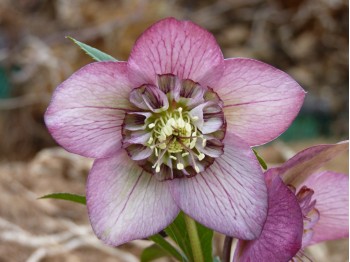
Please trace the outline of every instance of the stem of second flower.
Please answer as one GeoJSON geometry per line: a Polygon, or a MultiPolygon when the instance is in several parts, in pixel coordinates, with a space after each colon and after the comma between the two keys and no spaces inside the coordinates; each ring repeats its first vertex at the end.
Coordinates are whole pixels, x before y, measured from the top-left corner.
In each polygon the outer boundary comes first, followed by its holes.
{"type": "Polygon", "coordinates": [[[232,237],[226,236],[225,238],[223,250],[223,262],[229,262],[231,261],[230,257],[231,259],[231,251],[233,239],[232,237]]]}
{"type": "Polygon", "coordinates": [[[197,228],[196,222],[191,218],[185,214],[184,215],[187,230],[189,237],[192,251],[193,255],[193,258],[195,262],[204,262],[204,260],[201,245],[198,233],[197,228]]]}

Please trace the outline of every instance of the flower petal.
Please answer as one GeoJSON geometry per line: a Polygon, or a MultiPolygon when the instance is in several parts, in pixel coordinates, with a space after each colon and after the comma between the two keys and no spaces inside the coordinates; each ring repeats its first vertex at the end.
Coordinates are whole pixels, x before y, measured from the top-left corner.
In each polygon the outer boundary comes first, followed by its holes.
{"type": "Polygon", "coordinates": [[[303,219],[301,210],[294,194],[282,181],[280,177],[275,177],[268,189],[269,201],[269,208],[267,218],[261,234],[258,239],[250,241],[239,240],[234,257],[234,261],[266,261],[273,262],[288,261],[294,257],[301,247],[303,231],[303,219]]]}
{"type": "Polygon", "coordinates": [[[131,131],[142,130],[146,129],[147,124],[146,123],[147,120],[152,114],[148,112],[127,112],[124,119],[124,128],[127,130],[131,131]]]}
{"type": "Polygon", "coordinates": [[[213,85],[220,78],[223,65],[223,55],[215,39],[212,34],[190,21],[180,21],[173,18],[166,18],[154,24],[143,33],[136,42],[132,50],[128,61],[128,65],[130,69],[130,78],[136,87],[145,84],[155,84],[157,79],[157,75],[168,74],[173,74],[177,76],[181,79],[190,79],[205,85],[213,85]]]}
{"type": "Polygon", "coordinates": [[[110,158],[100,159],[95,160],[93,167],[89,175],[87,185],[87,204],[90,221],[95,233],[101,240],[107,244],[116,246],[132,240],[148,237],[160,231],[170,224],[177,215],[179,210],[171,196],[166,184],[157,181],[151,174],[147,173],[128,157],[124,150],[119,150],[116,155],[110,158]]]}
{"type": "Polygon", "coordinates": [[[144,110],[150,110],[154,112],[160,112],[168,109],[169,105],[169,103],[166,95],[158,87],[151,85],[146,85],[138,88],[133,89],[130,94],[130,102],[131,102],[138,108],[140,108],[144,110]]]}
{"type": "Polygon", "coordinates": [[[179,78],[172,74],[166,74],[162,75],[158,75],[157,77],[157,81],[159,89],[165,94],[169,94],[169,98],[174,100],[177,101],[179,100],[180,92],[182,87],[181,86],[181,82],[179,79],[179,78]]]}
{"type": "Polygon", "coordinates": [[[313,244],[324,241],[348,237],[349,233],[349,189],[349,177],[344,174],[328,171],[317,173],[309,177],[303,185],[313,189],[314,191],[313,199],[316,200],[316,208],[320,214],[320,219],[313,228],[314,233],[310,244],[313,244]]]}
{"type": "Polygon", "coordinates": [[[277,175],[280,175],[285,183],[286,184],[292,185],[297,188],[299,186],[311,175],[320,168],[327,162],[334,158],[339,154],[343,152],[348,149],[348,141],[344,141],[336,144],[327,144],[314,146],[306,149],[300,152],[286,162],[281,166],[276,168],[272,168],[267,171],[266,174],[268,180],[272,178],[277,175]]]}
{"type": "Polygon", "coordinates": [[[132,144],[141,144],[146,145],[147,141],[149,141],[150,137],[151,137],[152,133],[147,131],[148,130],[139,130],[131,133],[125,134],[123,142],[124,143],[124,147],[128,146],[132,144]]]}
{"type": "Polygon", "coordinates": [[[223,114],[221,106],[213,102],[209,101],[201,104],[192,109],[189,114],[192,117],[196,117],[198,118],[194,123],[197,127],[200,131],[201,129],[202,134],[209,134],[218,131],[225,123],[224,115],[223,114]]]}
{"type": "Polygon", "coordinates": [[[99,62],[87,65],[75,73],[58,87],[55,91],[51,102],[45,114],[45,122],[51,134],[57,142],[67,150],[74,153],[93,158],[109,156],[118,150],[121,146],[121,129],[125,113],[131,108],[128,98],[130,90],[130,84],[127,77],[127,70],[126,63],[122,62],[99,62]]]}
{"type": "Polygon", "coordinates": [[[267,207],[267,194],[263,174],[254,154],[248,145],[239,138],[231,134],[227,133],[224,142],[225,146],[223,155],[216,159],[215,162],[204,171],[191,178],[176,179],[169,181],[171,192],[177,204],[183,211],[196,220],[206,226],[226,235],[234,236],[243,239],[252,239],[257,237],[260,233],[266,217],[267,207]]]}
{"type": "Polygon", "coordinates": [[[224,150],[224,145],[221,140],[215,139],[211,139],[206,141],[205,147],[203,147],[203,142],[199,140],[197,140],[196,147],[202,153],[211,157],[216,158],[223,154],[224,150]]]}
{"type": "Polygon", "coordinates": [[[204,102],[204,96],[207,90],[201,86],[197,83],[187,79],[181,81],[181,87],[179,95],[182,97],[179,100],[180,103],[184,103],[188,109],[190,109],[204,102]]]}
{"type": "Polygon", "coordinates": [[[225,60],[225,70],[223,76],[217,85],[213,87],[220,97],[224,102],[224,111],[229,130],[234,130],[234,133],[242,138],[251,146],[259,145],[271,141],[282,133],[287,129],[298,113],[302,105],[304,99],[305,93],[298,83],[293,80],[289,75],[267,64],[252,59],[237,58],[225,60]]]}
{"type": "Polygon", "coordinates": [[[125,149],[130,157],[132,159],[136,161],[144,160],[145,159],[151,156],[151,155],[153,151],[149,146],[145,146],[141,144],[133,144],[131,145],[130,145],[126,148],[125,149]]]}

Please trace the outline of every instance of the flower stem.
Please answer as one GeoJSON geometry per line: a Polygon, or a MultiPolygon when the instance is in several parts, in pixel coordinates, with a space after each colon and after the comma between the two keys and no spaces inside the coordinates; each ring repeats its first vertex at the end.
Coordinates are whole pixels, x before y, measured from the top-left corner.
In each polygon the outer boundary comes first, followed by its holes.
{"type": "Polygon", "coordinates": [[[199,262],[204,262],[204,260],[201,245],[198,233],[197,228],[196,222],[191,218],[185,214],[184,216],[187,230],[189,237],[190,242],[194,261],[199,262]]]}
{"type": "Polygon", "coordinates": [[[231,250],[233,239],[232,237],[226,236],[225,239],[223,249],[223,262],[228,262],[232,261],[230,259],[231,250]]]}

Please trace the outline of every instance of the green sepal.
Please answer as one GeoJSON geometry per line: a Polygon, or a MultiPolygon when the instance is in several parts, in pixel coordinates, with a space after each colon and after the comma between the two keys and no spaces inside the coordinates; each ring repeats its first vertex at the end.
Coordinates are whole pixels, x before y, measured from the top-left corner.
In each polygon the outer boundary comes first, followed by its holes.
{"type": "Polygon", "coordinates": [[[118,60],[111,56],[95,48],[81,42],[71,37],[67,36],[66,38],[70,39],[90,56],[95,60],[100,62],[105,61],[110,61],[117,62],[118,60]]]}
{"type": "Polygon", "coordinates": [[[40,199],[50,199],[48,198],[54,199],[58,199],[70,201],[85,205],[86,205],[86,197],[84,196],[79,195],[75,194],[67,193],[54,193],[46,195],[45,195],[39,198],[40,199]]]}
{"type": "Polygon", "coordinates": [[[253,149],[253,151],[262,168],[265,170],[267,170],[267,165],[265,161],[264,161],[262,157],[261,158],[255,149],[253,149]]]}

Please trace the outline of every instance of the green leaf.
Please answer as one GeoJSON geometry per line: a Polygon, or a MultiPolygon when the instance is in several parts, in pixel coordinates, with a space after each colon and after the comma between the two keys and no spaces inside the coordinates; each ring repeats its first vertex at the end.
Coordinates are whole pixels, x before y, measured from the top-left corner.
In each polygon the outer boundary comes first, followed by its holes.
{"type": "Polygon", "coordinates": [[[267,165],[266,163],[263,159],[263,157],[262,159],[254,148],[253,151],[262,168],[265,170],[267,170],[267,165]]]}
{"type": "MultiPolygon", "coordinates": [[[[180,213],[173,223],[166,228],[165,231],[178,245],[183,251],[190,260],[190,261],[194,261],[192,252],[191,247],[190,241],[186,227],[184,215],[181,211],[180,213]]],[[[212,245],[213,231],[200,224],[196,222],[198,233],[200,240],[204,258],[205,262],[213,262],[212,251],[212,245]]]]}
{"type": "Polygon", "coordinates": [[[111,56],[95,48],[81,42],[71,37],[67,36],[66,38],[70,39],[90,56],[95,60],[100,62],[103,61],[114,61],[114,62],[118,61],[118,60],[111,56]]]}
{"type": "Polygon", "coordinates": [[[148,238],[154,242],[161,248],[171,256],[172,256],[178,260],[181,261],[188,262],[188,261],[187,257],[178,250],[162,237],[161,235],[157,234],[150,237],[148,238]]]}
{"type": "Polygon", "coordinates": [[[171,224],[164,230],[175,242],[187,256],[190,260],[191,261],[193,261],[193,256],[186,226],[183,213],[181,211],[178,216],[174,221],[172,224],[171,224]]]}
{"type": "Polygon", "coordinates": [[[58,199],[70,201],[78,203],[85,205],[86,205],[86,200],[85,196],[77,195],[78,194],[64,193],[52,193],[54,194],[49,194],[41,197],[38,199],[46,199],[50,198],[54,199],[58,199]]]}
{"type": "Polygon", "coordinates": [[[167,252],[159,246],[155,244],[144,249],[141,255],[141,262],[147,262],[152,261],[159,258],[164,257],[168,257],[169,255],[169,253],[167,252]]]}

